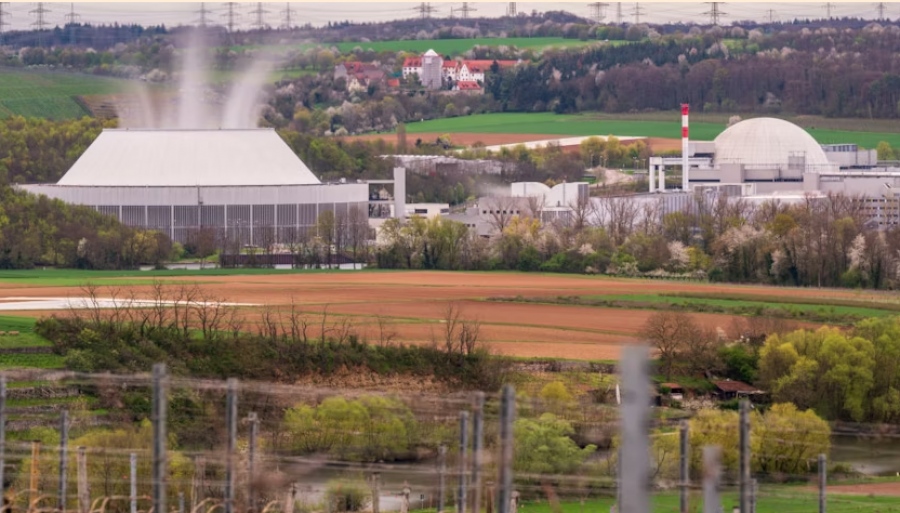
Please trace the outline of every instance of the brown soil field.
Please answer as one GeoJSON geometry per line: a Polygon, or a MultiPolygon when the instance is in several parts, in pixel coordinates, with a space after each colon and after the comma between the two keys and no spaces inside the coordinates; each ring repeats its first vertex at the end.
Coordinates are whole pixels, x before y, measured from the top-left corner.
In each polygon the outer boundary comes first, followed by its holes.
{"type": "Polygon", "coordinates": [[[647,138],[646,141],[651,150],[655,153],[670,151],[676,151],[680,152],[682,143],[681,139],[665,138],[647,138]]]}
{"type": "MultiPolygon", "coordinates": [[[[218,300],[259,305],[244,308],[249,319],[254,321],[266,306],[283,312],[294,302],[304,313],[317,320],[326,311],[330,322],[348,320],[360,334],[370,340],[376,339],[377,318],[386,320],[399,341],[426,344],[439,338],[448,304],[453,301],[461,308],[462,318],[480,321],[482,339],[489,342],[497,352],[520,357],[551,357],[575,359],[616,359],[623,345],[638,340],[640,330],[652,311],[554,304],[485,302],[490,297],[543,297],[694,292],[786,297],[868,299],[878,295],[849,290],[799,289],[580,276],[503,273],[403,271],[385,272],[308,273],[268,275],[166,277],[167,282],[197,283],[209,295],[218,300]]],[[[84,297],[84,291],[77,287],[32,287],[0,288],[0,301],[9,297],[84,297]]],[[[735,316],[715,314],[693,314],[704,327],[729,329],[735,316]]],[[[119,289],[119,298],[131,293],[139,297],[149,297],[151,290],[149,278],[147,286],[128,285],[119,289]]],[[[27,311],[17,315],[40,317],[52,312],[27,311]]],[[[110,288],[103,286],[98,293],[100,297],[110,297],[110,288]]],[[[129,285],[137,280],[127,277],[129,285]]]]}
{"type": "Polygon", "coordinates": [[[829,485],[827,488],[828,493],[838,494],[859,495],[890,496],[895,496],[900,497],[900,482],[882,482],[878,483],[857,484],[849,485],[829,485]]]}

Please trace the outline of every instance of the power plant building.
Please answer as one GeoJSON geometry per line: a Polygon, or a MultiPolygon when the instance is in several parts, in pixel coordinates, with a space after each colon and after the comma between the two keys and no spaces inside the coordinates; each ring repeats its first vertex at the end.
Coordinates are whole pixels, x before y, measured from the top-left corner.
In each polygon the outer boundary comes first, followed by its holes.
{"type": "Polygon", "coordinates": [[[57,184],[21,185],[21,189],[73,204],[85,205],[116,218],[127,225],[159,231],[182,243],[200,230],[209,230],[220,240],[238,242],[242,245],[261,246],[302,240],[315,233],[318,218],[327,211],[336,216],[369,216],[369,185],[365,183],[323,184],[273,129],[185,130],[137,130],[107,129],[102,132],[57,184]]]}

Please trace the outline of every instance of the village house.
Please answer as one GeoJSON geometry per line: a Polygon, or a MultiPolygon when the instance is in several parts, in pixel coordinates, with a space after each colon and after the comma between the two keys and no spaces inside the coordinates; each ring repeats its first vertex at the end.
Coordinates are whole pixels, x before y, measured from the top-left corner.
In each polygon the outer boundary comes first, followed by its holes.
{"type": "Polygon", "coordinates": [[[366,91],[369,86],[381,84],[385,81],[386,73],[376,63],[365,63],[353,61],[349,61],[335,65],[334,76],[335,81],[341,78],[346,80],[346,89],[351,92],[366,91]]]}
{"type": "Polygon", "coordinates": [[[439,75],[442,86],[452,84],[452,89],[470,92],[476,92],[470,84],[458,88],[457,82],[471,82],[477,84],[479,91],[482,87],[487,74],[491,72],[492,67],[495,62],[500,69],[515,67],[520,61],[508,60],[443,60],[432,49],[420,57],[410,57],[405,59],[402,68],[402,75],[404,79],[408,78],[413,75],[417,75],[425,86],[431,89],[438,89],[436,73],[430,68],[439,66],[440,71],[439,75]]]}

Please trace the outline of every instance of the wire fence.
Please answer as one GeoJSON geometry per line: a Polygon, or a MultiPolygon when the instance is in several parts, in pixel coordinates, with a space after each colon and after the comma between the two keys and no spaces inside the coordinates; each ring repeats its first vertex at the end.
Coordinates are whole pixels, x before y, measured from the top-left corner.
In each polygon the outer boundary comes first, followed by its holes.
{"type": "MultiPolygon", "coordinates": [[[[557,513],[565,502],[579,504],[582,510],[646,513],[652,510],[717,512],[733,507],[752,513],[759,503],[796,500],[807,511],[825,511],[826,502],[858,508],[881,505],[874,497],[827,495],[825,455],[816,452],[833,431],[801,424],[772,427],[754,417],[749,403],[743,401],[737,422],[731,424],[693,423],[669,418],[652,403],[648,348],[627,347],[619,369],[620,404],[525,397],[508,385],[499,393],[466,392],[438,395],[400,388],[390,391],[343,390],[273,383],[206,380],[167,375],[165,365],[155,365],[153,374],[122,375],[52,372],[11,389],[0,377],[0,480],[4,485],[3,509],[10,512],[67,511],[82,513],[109,512],[288,513],[427,510],[464,512],[515,513],[522,504],[537,501],[557,513]],[[29,399],[22,388],[44,395],[67,391],[54,403],[29,399]]],[[[861,436],[892,440],[898,433],[870,433],[861,436]]],[[[843,426],[860,435],[859,426],[843,426]]]]}

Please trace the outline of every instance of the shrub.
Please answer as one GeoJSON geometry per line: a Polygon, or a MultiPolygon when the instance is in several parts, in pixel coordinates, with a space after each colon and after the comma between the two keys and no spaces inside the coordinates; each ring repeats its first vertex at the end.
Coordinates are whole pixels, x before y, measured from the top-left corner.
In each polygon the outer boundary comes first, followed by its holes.
{"type": "Polygon", "coordinates": [[[366,508],[370,501],[370,493],[365,483],[358,479],[340,479],[329,481],[326,488],[325,496],[326,510],[332,512],[354,512],[361,511],[366,508]]]}

